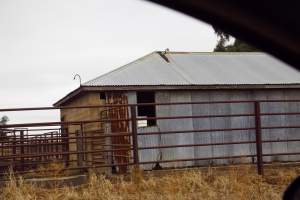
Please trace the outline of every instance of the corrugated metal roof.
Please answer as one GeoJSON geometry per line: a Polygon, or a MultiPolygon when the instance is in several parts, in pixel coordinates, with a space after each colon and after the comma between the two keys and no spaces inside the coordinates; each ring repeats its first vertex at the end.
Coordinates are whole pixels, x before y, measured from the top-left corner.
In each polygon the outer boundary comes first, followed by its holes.
{"type": "Polygon", "coordinates": [[[226,85],[235,84],[233,85],[245,84],[296,84],[300,83],[300,74],[297,70],[269,55],[264,53],[220,53],[180,52],[166,52],[167,61],[159,54],[165,52],[154,52],[113,71],[98,77],[83,84],[83,86],[127,86],[158,85],[226,85]]]}

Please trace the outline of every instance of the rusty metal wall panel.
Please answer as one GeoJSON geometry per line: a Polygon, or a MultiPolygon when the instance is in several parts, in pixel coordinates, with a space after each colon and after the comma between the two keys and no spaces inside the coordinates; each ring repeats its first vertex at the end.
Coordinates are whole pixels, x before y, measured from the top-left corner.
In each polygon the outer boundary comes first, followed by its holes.
{"type": "MultiPolygon", "coordinates": [[[[129,117],[128,111],[128,107],[120,107],[116,108],[112,108],[108,110],[108,119],[125,119],[129,117]]],[[[107,93],[107,96],[106,103],[111,105],[116,104],[128,104],[128,100],[126,95],[123,93],[107,93]]],[[[112,134],[118,134],[123,132],[129,132],[129,122],[127,121],[114,121],[110,123],[111,125],[111,130],[112,134]]],[[[119,164],[129,163],[130,158],[130,150],[119,150],[113,152],[114,159],[114,163],[115,162],[119,164]]],[[[112,145],[128,145],[128,149],[130,146],[130,137],[126,136],[119,136],[117,137],[113,137],[112,140],[112,145]]],[[[128,166],[119,166],[119,171],[123,173],[127,171],[128,166]]],[[[117,148],[119,147],[115,147],[113,148],[117,148]]]]}

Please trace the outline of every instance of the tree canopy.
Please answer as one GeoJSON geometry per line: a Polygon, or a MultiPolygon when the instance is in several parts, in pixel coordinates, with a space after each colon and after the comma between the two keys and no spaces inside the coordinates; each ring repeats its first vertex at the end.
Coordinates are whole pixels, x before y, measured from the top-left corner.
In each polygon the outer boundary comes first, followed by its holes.
{"type": "Polygon", "coordinates": [[[213,27],[216,35],[218,36],[218,41],[216,47],[214,48],[214,52],[252,52],[259,51],[258,49],[239,39],[234,39],[234,41],[232,44],[228,44],[228,43],[232,37],[230,35],[215,27],[213,27]]]}
{"type": "Polygon", "coordinates": [[[10,119],[6,116],[2,116],[0,119],[0,125],[5,125],[9,120],[10,119]]]}
{"type": "MultiPolygon", "coordinates": [[[[9,118],[6,116],[2,116],[0,119],[0,125],[4,125],[8,123],[7,122],[9,121],[9,118]]],[[[7,138],[6,132],[0,129],[0,141],[6,140],[7,138]]]]}

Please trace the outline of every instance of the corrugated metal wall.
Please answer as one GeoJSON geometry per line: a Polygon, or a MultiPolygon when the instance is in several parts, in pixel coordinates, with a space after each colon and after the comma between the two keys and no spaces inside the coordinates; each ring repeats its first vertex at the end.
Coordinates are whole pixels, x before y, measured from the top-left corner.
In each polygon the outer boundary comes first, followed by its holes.
{"type": "MultiPolygon", "coordinates": [[[[156,106],[156,116],[192,116],[192,105],[167,105],[165,106],[156,106]]],[[[169,120],[158,120],[157,124],[160,131],[172,130],[177,131],[185,129],[186,130],[193,130],[193,120],[189,119],[171,119],[169,120]]],[[[194,133],[181,133],[179,134],[170,134],[161,136],[161,145],[175,145],[190,144],[194,143],[194,133]]],[[[174,93],[168,92],[156,92],[156,103],[181,102],[191,102],[191,93],[189,92],[174,93]]],[[[179,157],[183,159],[194,158],[194,148],[189,148],[185,147],[183,148],[174,148],[162,149],[162,160],[171,160],[176,159],[179,157]]],[[[187,161],[189,162],[173,163],[165,163],[161,165],[164,167],[176,167],[191,166],[193,161],[187,161]]]]}
{"type": "MultiPolygon", "coordinates": [[[[267,90],[261,91],[232,90],[222,91],[187,91],[183,92],[179,91],[160,91],[156,92],[156,103],[181,102],[185,102],[231,100],[250,100],[291,99],[299,99],[300,95],[299,91],[293,90],[267,90]]],[[[167,149],[143,150],[139,152],[141,161],[158,161],[162,156],[162,160],[206,157],[229,156],[245,154],[255,154],[255,144],[237,144],[233,145],[225,145],[208,147],[171,148],[167,149]]],[[[240,131],[201,133],[187,133],[163,135],[139,136],[139,146],[148,146],[190,144],[241,141],[255,140],[255,131],[245,130],[247,131],[240,131]]],[[[255,127],[254,117],[234,117],[232,118],[208,118],[157,120],[157,127],[151,127],[139,128],[138,133],[147,132],[207,129],[230,128],[240,128],[255,127]]],[[[156,111],[157,117],[168,116],[226,114],[231,114],[252,113],[255,106],[251,103],[233,104],[177,105],[157,106],[156,111]]],[[[280,115],[276,116],[262,116],[262,126],[300,125],[300,116],[283,116],[280,115]]],[[[269,153],[300,152],[300,146],[299,142],[290,142],[288,145],[285,141],[280,143],[263,144],[263,153],[269,153]]],[[[273,129],[269,130],[263,130],[262,135],[264,140],[273,139],[293,139],[300,138],[297,129],[273,129]]],[[[261,103],[261,112],[300,112],[300,103],[277,103],[261,103]]],[[[226,164],[234,162],[253,162],[249,159],[235,160],[192,161],[177,163],[164,163],[160,166],[167,167],[178,167],[198,165],[217,164],[226,164]]],[[[274,156],[264,158],[265,161],[277,161],[300,160],[300,156],[274,156]]],[[[131,91],[128,95],[128,103],[136,103],[136,93],[131,91]]],[[[149,165],[144,168],[149,169],[154,165],[149,165]]]]}

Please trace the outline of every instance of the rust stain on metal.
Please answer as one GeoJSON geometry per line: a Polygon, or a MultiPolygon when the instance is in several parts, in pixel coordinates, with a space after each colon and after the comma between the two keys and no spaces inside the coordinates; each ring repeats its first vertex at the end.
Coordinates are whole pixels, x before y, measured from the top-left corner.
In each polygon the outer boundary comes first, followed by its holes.
{"type": "MultiPolygon", "coordinates": [[[[107,104],[112,106],[116,104],[128,104],[128,100],[126,96],[122,93],[108,93],[107,96],[107,104]]],[[[111,119],[124,119],[129,118],[128,109],[127,105],[126,107],[119,107],[116,109],[109,109],[108,112],[108,118],[111,119]]],[[[129,122],[127,121],[112,121],[111,124],[111,130],[112,134],[122,132],[129,132],[129,122]]],[[[126,150],[121,150],[123,151],[114,151],[113,154],[116,155],[122,155],[122,157],[115,157],[114,162],[118,163],[116,164],[121,164],[128,163],[129,161],[128,157],[130,156],[130,151],[126,150]]],[[[112,144],[120,144],[127,145],[129,148],[131,144],[130,140],[130,137],[126,136],[117,136],[119,137],[114,137],[110,140],[112,140],[112,144]]],[[[127,166],[119,166],[119,169],[121,173],[125,173],[127,170],[127,166]]]]}

